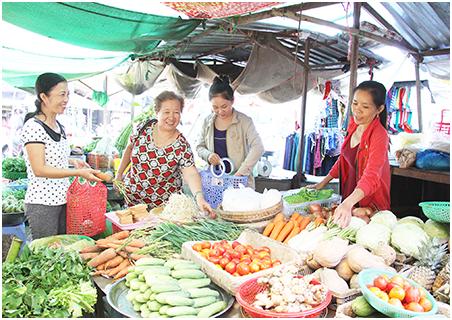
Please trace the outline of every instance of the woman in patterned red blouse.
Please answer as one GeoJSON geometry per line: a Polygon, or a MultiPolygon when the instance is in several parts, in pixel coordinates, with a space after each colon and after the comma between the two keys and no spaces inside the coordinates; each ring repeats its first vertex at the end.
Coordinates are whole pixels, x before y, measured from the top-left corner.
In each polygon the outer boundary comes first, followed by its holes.
{"type": "Polygon", "coordinates": [[[124,152],[116,177],[121,182],[123,179],[133,205],[145,203],[151,208],[157,207],[167,202],[171,194],[181,192],[184,178],[192,192],[201,211],[208,212],[210,216],[214,214],[211,207],[205,200],[203,196],[200,176],[194,164],[194,157],[190,146],[186,139],[176,128],[179,124],[184,103],[183,98],[170,91],[164,91],[155,98],[156,119],[152,119],[137,128],[136,132],[132,133],[129,143],[124,152]],[[131,168],[124,178],[124,171],[131,162],[131,168]]]}

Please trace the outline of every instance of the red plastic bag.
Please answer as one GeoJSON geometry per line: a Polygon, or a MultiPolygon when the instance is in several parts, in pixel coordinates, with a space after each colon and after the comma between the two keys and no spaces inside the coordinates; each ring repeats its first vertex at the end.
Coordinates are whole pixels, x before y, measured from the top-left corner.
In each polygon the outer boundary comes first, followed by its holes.
{"type": "Polygon", "coordinates": [[[80,182],[77,176],[70,186],[67,193],[66,230],[66,234],[76,234],[80,235],[93,236],[103,232],[106,227],[105,215],[107,200],[107,189],[105,185],[101,183],[96,183],[93,185],[86,181],[80,182]]]}

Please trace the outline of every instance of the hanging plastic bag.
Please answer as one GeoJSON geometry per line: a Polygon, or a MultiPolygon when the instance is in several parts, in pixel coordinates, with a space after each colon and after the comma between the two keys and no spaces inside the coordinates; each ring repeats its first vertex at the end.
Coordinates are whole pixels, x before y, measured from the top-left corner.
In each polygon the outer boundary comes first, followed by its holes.
{"type": "Polygon", "coordinates": [[[103,232],[106,226],[105,216],[107,200],[107,189],[105,185],[101,183],[95,183],[93,185],[85,180],[81,181],[76,177],[70,186],[67,193],[67,208],[66,215],[67,221],[66,234],[75,234],[89,236],[93,236],[103,232]]]}

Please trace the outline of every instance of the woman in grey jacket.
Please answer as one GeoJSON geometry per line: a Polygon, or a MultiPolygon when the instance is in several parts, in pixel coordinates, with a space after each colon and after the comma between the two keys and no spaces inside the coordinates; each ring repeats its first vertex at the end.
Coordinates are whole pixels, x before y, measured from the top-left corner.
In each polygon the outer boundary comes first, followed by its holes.
{"type": "Polygon", "coordinates": [[[212,114],[205,119],[197,141],[196,149],[199,156],[210,164],[219,166],[221,158],[227,157],[232,160],[234,172],[230,172],[229,164],[225,161],[226,172],[239,176],[248,176],[248,185],[254,188],[254,179],[252,175],[253,168],[264,152],[263,144],[251,118],[233,108],[234,99],[228,76],[221,76],[215,78],[213,83],[209,91],[209,99],[212,105],[212,114]]]}

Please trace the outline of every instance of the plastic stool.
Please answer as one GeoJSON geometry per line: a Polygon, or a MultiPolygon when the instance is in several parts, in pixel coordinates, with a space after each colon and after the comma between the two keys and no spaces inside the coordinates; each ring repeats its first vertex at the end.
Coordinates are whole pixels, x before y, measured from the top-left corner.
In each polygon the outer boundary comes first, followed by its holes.
{"type": "Polygon", "coordinates": [[[21,247],[21,251],[23,248],[23,247],[27,241],[27,238],[25,230],[25,223],[22,223],[14,226],[10,226],[2,227],[2,234],[5,234],[14,235],[23,241],[21,247]]]}

